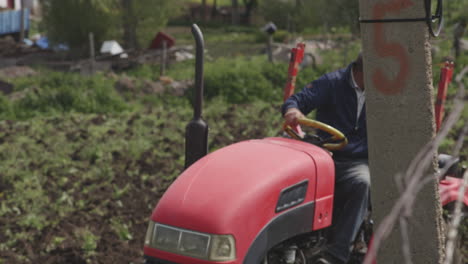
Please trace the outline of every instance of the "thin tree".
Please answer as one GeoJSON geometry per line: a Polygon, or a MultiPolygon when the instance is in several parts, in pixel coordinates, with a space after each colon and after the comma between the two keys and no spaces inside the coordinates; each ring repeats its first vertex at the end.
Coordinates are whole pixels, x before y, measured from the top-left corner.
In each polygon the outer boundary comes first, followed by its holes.
{"type": "Polygon", "coordinates": [[[217,13],[217,0],[214,0],[213,3],[212,9],[211,12],[211,19],[214,19],[216,17],[217,13]]]}
{"type": "Polygon", "coordinates": [[[232,9],[231,13],[232,17],[232,24],[235,25],[239,25],[240,19],[240,17],[238,7],[238,0],[232,0],[232,9]]]}
{"type": "Polygon", "coordinates": [[[258,0],[243,0],[243,1],[245,8],[245,13],[244,15],[247,22],[248,23],[250,24],[251,20],[252,13],[254,9],[258,6],[258,0]]]}
{"type": "Polygon", "coordinates": [[[135,16],[133,2],[133,0],[121,0],[122,12],[123,37],[124,43],[124,44],[127,48],[132,49],[138,48],[138,43],[136,31],[137,26],[137,22],[135,16]]]}
{"type": "Polygon", "coordinates": [[[207,5],[206,0],[202,0],[202,21],[205,22],[207,21],[207,5]]]}

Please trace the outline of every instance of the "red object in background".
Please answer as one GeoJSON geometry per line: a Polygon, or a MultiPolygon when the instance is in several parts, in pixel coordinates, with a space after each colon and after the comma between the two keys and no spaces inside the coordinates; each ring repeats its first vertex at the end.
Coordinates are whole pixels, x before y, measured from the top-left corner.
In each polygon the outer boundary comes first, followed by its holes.
{"type": "Polygon", "coordinates": [[[444,105],[446,97],[448,86],[452,79],[454,66],[454,62],[446,61],[443,68],[441,70],[440,78],[438,88],[437,98],[435,104],[435,113],[436,131],[439,131],[442,122],[444,111],[444,105]]]}
{"type": "Polygon", "coordinates": [[[149,48],[152,49],[162,49],[163,47],[163,41],[166,41],[166,48],[168,48],[172,47],[175,43],[175,39],[167,34],[163,33],[164,32],[159,32],[152,41],[149,48]]]}
{"type": "MultiPolygon", "coordinates": [[[[291,51],[291,56],[289,65],[288,69],[288,73],[287,82],[284,91],[283,101],[285,101],[294,93],[295,89],[296,78],[298,71],[299,65],[302,61],[304,56],[305,44],[306,43],[298,43],[295,49],[294,47],[291,51]]],[[[298,126],[292,128],[300,135],[304,135],[299,125],[296,125],[298,126]]]]}
{"type": "Polygon", "coordinates": [[[284,94],[283,101],[287,100],[294,92],[295,88],[296,77],[298,72],[299,65],[302,61],[304,56],[305,44],[303,43],[298,43],[295,49],[294,47],[291,52],[291,56],[288,71],[288,76],[286,86],[284,92],[284,94]]]}
{"type": "MultiPolygon", "coordinates": [[[[439,192],[442,205],[445,206],[457,200],[459,190],[463,183],[463,179],[448,176],[439,182],[439,192]]],[[[468,206],[468,189],[465,189],[465,194],[463,199],[463,203],[467,206],[468,206]]]]}
{"type": "Polygon", "coordinates": [[[14,0],[8,0],[7,5],[8,8],[14,9],[15,7],[15,5],[14,0]]]}

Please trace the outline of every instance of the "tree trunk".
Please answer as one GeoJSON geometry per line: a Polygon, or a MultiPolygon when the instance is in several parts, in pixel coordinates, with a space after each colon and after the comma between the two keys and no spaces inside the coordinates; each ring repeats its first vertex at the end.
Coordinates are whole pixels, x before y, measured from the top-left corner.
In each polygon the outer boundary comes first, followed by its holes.
{"type": "Polygon", "coordinates": [[[257,6],[257,0],[244,0],[245,12],[245,18],[248,24],[252,23],[251,22],[251,18],[253,9],[257,6]]]}
{"type": "Polygon", "coordinates": [[[217,15],[217,0],[214,0],[213,2],[213,6],[211,12],[211,18],[214,19],[217,15]]]}
{"type": "Polygon", "coordinates": [[[129,49],[135,49],[139,47],[138,43],[136,31],[137,25],[137,18],[135,13],[134,15],[133,0],[121,0],[122,9],[123,29],[123,34],[124,46],[129,49]]]}
{"type": "Polygon", "coordinates": [[[232,9],[231,13],[232,17],[232,25],[239,25],[240,19],[238,7],[238,0],[232,0],[232,9]]]}
{"type": "Polygon", "coordinates": [[[202,0],[202,21],[205,22],[207,21],[207,7],[206,0],[202,0]]]}

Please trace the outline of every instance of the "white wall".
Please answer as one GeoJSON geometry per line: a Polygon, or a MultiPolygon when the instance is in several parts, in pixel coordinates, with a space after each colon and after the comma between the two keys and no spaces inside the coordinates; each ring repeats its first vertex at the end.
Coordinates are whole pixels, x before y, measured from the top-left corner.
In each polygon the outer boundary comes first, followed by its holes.
{"type": "Polygon", "coordinates": [[[0,7],[2,8],[6,8],[7,6],[7,0],[0,0],[0,7]]]}

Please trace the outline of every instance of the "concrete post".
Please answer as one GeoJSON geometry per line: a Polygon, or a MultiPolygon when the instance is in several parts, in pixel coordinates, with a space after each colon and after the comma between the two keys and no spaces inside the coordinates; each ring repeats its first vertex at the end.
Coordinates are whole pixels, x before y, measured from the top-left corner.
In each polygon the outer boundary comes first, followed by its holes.
{"type": "MultiPolygon", "coordinates": [[[[435,132],[433,112],[433,93],[429,34],[425,22],[361,23],[366,94],[366,110],[368,130],[369,158],[372,182],[373,215],[378,227],[382,220],[389,212],[401,194],[397,187],[395,175],[405,170],[411,161],[422,147],[433,139],[435,132]]],[[[414,263],[428,264],[441,262],[442,235],[440,230],[441,212],[435,177],[434,181],[424,187],[417,197],[408,224],[409,236],[411,248],[409,255],[414,263]]],[[[425,17],[424,0],[360,0],[360,18],[366,20],[417,18],[425,17]]],[[[397,224],[387,240],[383,242],[378,252],[377,263],[406,263],[401,232],[402,227],[397,224]]],[[[435,168],[429,168],[429,174],[435,172],[435,168]]]]}

